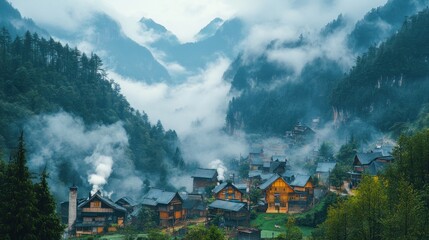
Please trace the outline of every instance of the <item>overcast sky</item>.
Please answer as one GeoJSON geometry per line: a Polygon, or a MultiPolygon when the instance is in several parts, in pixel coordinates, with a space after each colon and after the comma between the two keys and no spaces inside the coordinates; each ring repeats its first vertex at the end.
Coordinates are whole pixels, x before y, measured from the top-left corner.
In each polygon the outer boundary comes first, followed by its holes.
{"type": "Polygon", "coordinates": [[[25,17],[31,18],[40,25],[47,25],[77,30],[80,22],[86,20],[94,10],[106,12],[121,22],[124,29],[129,35],[133,35],[137,21],[144,17],[153,19],[164,26],[178,36],[181,41],[191,41],[196,33],[209,22],[216,17],[226,19],[236,16],[246,17],[249,21],[271,23],[282,23],[292,26],[309,27],[313,26],[318,27],[327,23],[341,13],[348,15],[351,19],[359,19],[370,9],[384,4],[387,0],[295,0],[119,0],[17,0],[9,0],[25,17]]]}

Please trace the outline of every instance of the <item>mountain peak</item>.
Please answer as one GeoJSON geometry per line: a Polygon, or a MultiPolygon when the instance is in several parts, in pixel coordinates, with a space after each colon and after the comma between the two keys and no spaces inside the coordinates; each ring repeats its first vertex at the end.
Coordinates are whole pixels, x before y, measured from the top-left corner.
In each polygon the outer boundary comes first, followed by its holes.
{"type": "Polygon", "coordinates": [[[220,18],[215,18],[208,24],[198,32],[195,36],[196,41],[200,41],[208,38],[214,35],[219,28],[221,27],[224,22],[224,20],[220,18]]]}

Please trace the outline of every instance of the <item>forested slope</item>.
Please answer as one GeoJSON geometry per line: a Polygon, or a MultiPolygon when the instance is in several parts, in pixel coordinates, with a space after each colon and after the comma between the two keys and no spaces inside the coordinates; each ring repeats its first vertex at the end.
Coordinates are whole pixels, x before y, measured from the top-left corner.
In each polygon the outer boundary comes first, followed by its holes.
{"type": "MultiPolygon", "coordinates": [[[[173,130],[165,131],[160,121],[156,126],[151,125],[146,114],[132,108],[120,91],[119,85],[112,80],[108,80],[104,72],[100,58],[94,54],[89,56],[76,49],[72,49],[53,40],[41,38],[36,34],[27,33],[23,36],[12,39],[7,30],[3,28],[0,32],[0,147],[4,153],[13,148],[16,138],[26,122],[33,116],[45,114],[51,114],[63,111],[82,119],[86,126],[103,124],[108,125],[117,122],[121,122],[128,135],[128,149],[127,154],[134,164],[137,170],[143,172],[149,171],[153,174],[160,176],[160,180],[165,181],[167,174],[167,167],[176,152],[177,142],[177,135],[173,130]]],[[[68,185],[73,179],[63,179],[68,185]]]]}

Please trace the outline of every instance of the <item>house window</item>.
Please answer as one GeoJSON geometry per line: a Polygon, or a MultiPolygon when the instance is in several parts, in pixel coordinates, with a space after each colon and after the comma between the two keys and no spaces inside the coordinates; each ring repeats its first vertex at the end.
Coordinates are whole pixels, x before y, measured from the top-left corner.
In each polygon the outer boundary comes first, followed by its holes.
{"type": "Polygon", "coordinates": [[[99,201],[94,201],[90,203],[90,207],[93,208],[101,208],[101,202],[99,201]]]}

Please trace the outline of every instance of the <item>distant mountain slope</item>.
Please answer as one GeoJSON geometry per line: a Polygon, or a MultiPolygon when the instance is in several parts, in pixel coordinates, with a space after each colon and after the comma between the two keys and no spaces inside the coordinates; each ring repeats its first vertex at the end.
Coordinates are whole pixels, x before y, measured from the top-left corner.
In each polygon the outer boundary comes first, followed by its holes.
{"type": "Polygon", "coordinates": [[[61,39],[71,43],[73,45],[77,45],[83,42],[90,45],[93,50],[98,53],[105,63],[107,67],[124,76],[149,83],[169,81],[170,77],[166,69],[155,59],[150,51],[129,38],[123,33],[120,26],[117,22],[107,15],[102,13],[98,13],[93,16],[90,21],[81,26],[79,31],[70,33],[68,32],[52,31],[52,33],[61,39]]]}
{"type": "Polygon", "coordinates": [[[230,58],[234,58],[236,53],[235,48],[239,42],[244,38],[244,27],[243,23],[240,19],[236,18],[224,22],[220,19],[215,19],[200,31],[200,37],[194,42],[180,44],[175,36],[163,27],[161,29],[160,25],[146,19],[140,21],[143,31],[151,31],[159,36],[161,36],[150,44],[150,46],[161,52],[166,53],[163,60],[166,62],[173,62],[177,63],[191,71],[195,71],[209,63],[215,60],[218,56],[222,55],[230,58]]]}
{"type": "Polygon", "coordinates": [[[344,121],[358,117],[365,119],[384,131],[397,130],[405,123],[415,121],[421,111],[429,102],[429,65],[428,61],[429,49],[429,10],[427,9],[422,12],[409,18],[403,25],[399,32],[376,48],[370,48],[368,52],[357,59],[356,66],[352,68],[349,74],[337,85],[332,94],[331,102],[344,121]]]}
{"type": "Polygon", "coordinates": [[[18,10],[13,7],[7,0],[0,0],[0,25],[6,28],[11,35],[22,35],[28,30],[32,32],[36,32],[40,35],[46,37],[50,35],[46,31],[39,27],[30,19],[22,18],[22,17],[18,10]]]}
{"type": "Polygon", "coordinates": [[[389,0],[385,5],[374,9],[367,13],[363,19],[356,23],[356,26],[349,36],[348,41],[349,47],[355,52],[362,53],[372,46],[377,45],[398,31],[407,17],[415,14],[428,6],[429,0],[412,0],[408,1],[400,0],[389,0]]]}
{"type": "MultiPolygon", "coordinates": [[[[335,103],[341,105],[347,103],[351,104],[359,99],[362,104],[369,98],[359,96],[359,89],[353,89],[349,86],[347,94],[343,91],[342,98],[336,98],[332,90],[343,77],[344,72],[348,71],[344,66],[342,56],[346,59],[351,58],[369,47],[380,43],[398,31],[403,23],[405,16],[414,14],[425,6],[428,0],[409,1],[389,0],[385,5],[371,11],[360,21],[354,27],[350,33],[344,34],[350,24],[345,17],[341,15],[335,20],[325,26],[320,32],[317,42],[310,42],[305,36],[285,43],[274,41],[267,46],[265,51],[259,56],[255,56],[249,60],[243,61],[241,55],[233,62],[224,77],[227,81],[231,81],[232,86],[231,91],[242,93],[230,102],[226,118],[226,125],[228,130],[243,129],[249,132],[282,134],[289,129],[298,121],[307,122],[316,117],[321,117],[322,123],[332,119],[332,107],[330,103],[331,95],[334,95],[335,103]],[[299,73],[294,68],[294,59],[287,64],[280,64],[269,57],[273,51],[278,51],[277,56],[288,57],[287,54],[306,53],[313,46],[320,45],[319,49],[323,48],[324,42],[328,43],[331,37],[337,40],[341,37],[346,43],[346,47],[337,44],[328,51],[333,52],[340,50],[341,54],[333,59],[322,52],[320,56],[306,63],[299,73]],[[350,94],[357,98],[352,100],[350,94]]],[[[392,126],[391,120],[387,120],[385,115],[381,114],[379,120],[367,119],[372,123],[384,130],[388,130],[388,126],[392,126]],[[379,122],[385,120],[386,126],[381,126],[379,122]]],[[[409,110],[415,115],[420,106],[409,106],[409,110]]],[[[351,111],[348,107],[342,116],[351,111]]],[[[404,114],[405,122],[410,117],[404,114]]]]}

